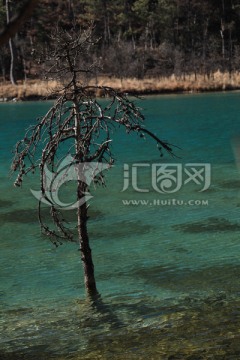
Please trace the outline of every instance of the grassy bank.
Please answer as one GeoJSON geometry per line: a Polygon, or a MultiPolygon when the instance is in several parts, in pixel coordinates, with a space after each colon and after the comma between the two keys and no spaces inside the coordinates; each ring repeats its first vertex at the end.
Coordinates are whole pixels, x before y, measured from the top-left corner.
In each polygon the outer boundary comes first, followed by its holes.
{"type": "MultiPolygon", "coordinates": [[[[218,71],[209,76],[197,75],[187,75],[179,77],[172,75],[171,77],[151,78],[145,78],[140,80],[135,78],[129,79],[131,78],[120,79],[112,77],[100,77],[96,80],[91,80],[90,85],[110,86],[121,91],[133,94],[156,94],[167,93],[190,92],[222,91],[227,90],[235,90],[240,89],[240,73],[222,73],[218,71]]],[[[54,98],[56,91],[61,85],[55,81],[26,80],[26,82],[17,84],[19,86],[14,86],[6,82],[0,84],[0,101],[38,99],[49,97],[54,98]]],[[[97,91],[97,96],[101,96],[101,90],[97,91]]]]}

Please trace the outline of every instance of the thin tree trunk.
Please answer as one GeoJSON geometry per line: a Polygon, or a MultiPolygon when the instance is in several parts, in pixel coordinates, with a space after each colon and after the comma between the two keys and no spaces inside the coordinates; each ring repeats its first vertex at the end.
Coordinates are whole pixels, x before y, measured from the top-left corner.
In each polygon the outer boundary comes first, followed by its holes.
{"type": "Polygon", "coordinates": [[[232,38],[232,30],[231,25],[230,23],[229,32],[229,48],[230,46],[229,53],[229,76],[231,80],[232,74],[232,57],[233,53],[232,38]]]}
{"type": "MultiPolygon", "coordinates": [[[[89,245],[89,239],[87,229],[87,204],[85,203],[79,207],[77,212],[78,214],[78,230],[80,245],[81,255],[81,259],[83,263],[84,275],[85,286],[87,293],[90,297],[97,297],[98,293],[95,280],[94,271],[94,265],[93,265],[91,249],[89,245]]],[[[81,186],[79,183],[78,195],[82,194],[81,186]]]]}
{"type": "Polygon", "coordinates": [[[7,81],[6,80],[6,70],[5,65],[4,58],[1,54],[0,56],[0,59],[1,67],[3,82],[7,81]]]}
{"type": "Polygon", "coordinates": [[[220,31],[222,42],[222,58],[225,59],[225,33],[224,35],[225,28],[225,24],[223,19],[221,19],[221,27],[220,31]]]}
{"type": "Polygon", "coordinates": [[[24,51],[23,46],[20,46],[21,60],[22,63],[21,66],[23,70],[24,81],[26,82],[27,80],[27,70],[26,63],[24,55],[24,51]]]}
{"type": "Polygon", "coordinates": [[[221,27],[220,32],[222,40],[222,58],[225,59],[225,24],[226,20],[225,13],[225,4],[224,0],[222,0],[222,10],[221,27]]]}
{"type": "Polygon", "coordinates": [[[204,78],[205,80],[206,70],[206,52],[207,44],[208,28],[208,18],[207,18],[203,25],[203,50],[202,54],[203,62],[203,66],[204,78]]]}
{"type": "Polygon", "coordinates": [[[10,80],[13,85],[17,85],[15,74],[15,53],[14,44],[12,39],[9,40],[9,45],[11,57],[10,70],[10,80]]]}
{"type": "MultiPolygon", "coordinates": [[[[16,57],[14,43],[12,38],[10,38],[9,41],[9,46],[11,58],[10,69],[10,80],[13,85],[17,85],[15,75],[15,69],[16,57]]],[[[9,0],[6,0],[6,7],[7,25],[10,21],[10,9],[9,0]]]]}
{"type": "MultiPolygon", "coordinates": [[[[77,208],[77,213],[78,225],[77,225],[79,241],[81,254],[81,258],[83,265],[85,286],[87,294],[92,298],[97,297],[98,295],[94,273],[94,265],[93,265],[91,249],[89,245],[89,239],[87,229],[87,220],[88,218],[87,213],[88,211],[86,202],[77,208]]],[[[81,150],[80,148],[81,136],[80,119],[78,115],[77,107],[77,103],[74,103],[75,115],[75,140],[76,142],[75,147],[77,158],[81,164],[82,161],[81,150]]],[[[77,199],[80,200],[84,196],[87,186],[85,182],[81,180],[78,180],[77,199]]],[[[82,179],[83,174],[81,174],[82,179]]]]}

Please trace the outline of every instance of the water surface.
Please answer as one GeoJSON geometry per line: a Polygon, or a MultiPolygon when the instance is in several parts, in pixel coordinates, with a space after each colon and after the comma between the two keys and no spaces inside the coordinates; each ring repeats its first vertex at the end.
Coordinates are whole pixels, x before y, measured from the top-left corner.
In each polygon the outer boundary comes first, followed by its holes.
{"type": "MultiPolygon", "coordinates": [[[[1,316],[0,325],[2,358],[15,359],[75,359],[201,359],[238,359],[240,352],[238,327],[240,304],[239,300],[240,200],[240,176],[232,148],[232,142],[240,133],[240,93],[230,93],[149,97],[141,102],[148,128],[164,139],[179,146],[175,151],[180,158],[172,158],[167,155],[161,158],[154,142],[121,133],[113,135],[113,146],[117,161],[115,166],[107,175],[107,189],[92,190],[93,198],[90,205],[89,231],[93,253],[98,288],[102,297],[96,307],[86,301],[80,257],[77,243],[67,244],[55,248],[47,238],[40,234],[36,212],[37,202],[30,193],[30,188],[38,189],[37,178],[28,179],[22,189],[15,189],[12,184],[15,179],[9,179],[9,170],[12,157],[11,151],[17,140],[23,136],[24,130],[49,108],[50,102],[7,104],[0,104],[0,176],[1,286],[1,316]],[[193,181],[174,194],[159,194],[152,189],[149,168],[140,171],[139,187],[149,189],[148,193],[137,193],[131,186],[123,193],[123,165],[141,163],[155,164],[160,162],[173,164],[210,163],[212,168],[211,187],[205,192],[199,193],[199,188],[193,181]],[[169,200],[174,199],[186,203],[190,200],[207,201],[208,205],[154,205],[154,200],[169,200]],[[124,205],[123,200],[147,200],[146,205],[124,205]]],[[[68,216],[74,218],[74,212],[68,216]]]]}

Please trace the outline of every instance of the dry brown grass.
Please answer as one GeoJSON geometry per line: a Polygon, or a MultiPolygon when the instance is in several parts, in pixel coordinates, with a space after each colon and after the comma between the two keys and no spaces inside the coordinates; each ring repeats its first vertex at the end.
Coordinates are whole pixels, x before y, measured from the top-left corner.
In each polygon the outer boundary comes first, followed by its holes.
{"type": "MultiPolygon", "coordinates": [[[[101,85],[110,86],[121,91],[138,94],[165,93],[188,92],[215,91],[240,89],[240,73],[233,73],[230,77],[229,73],[222,73],[218,71],[209,76],[197,75],[196,78],[193,74],[182,77],[177,77],[173,74],[171,77],[151,78],[140,79],[132,78],[120,79],[112,77],[99,77],[97,83],[100,87],[101,85]]],[[[60,84],[55,81],[50,81],[30,80],[24,83],[21,83],[17,86],[13,86],[8,83],[1,83],[0,88],[0,99],[10,100],[15,98],[18,99],[28,99],[52,97],[57,88],[59,89],[60,84]]],[[[96,81],[94,80],[90,81],[90,85],[96,85],[96,81]]],[[[101,96],[101,90],[98,90],[97,95],[101,96]]]]}
{"type": "Polygon", "coordinates": [[[14,86],[9,83],[1,83],[0,86],[0,98],[2,99],[6,99],[10,100],[15,98],[18,99],[41,98],[49,96],[58,88],[59,84],[55,81],[50,81],[30,80],[28,81],[23,83],[19,83],[18,86],[14,86]]]}
{"type": "Polygon", "coordinates": [[[218,70],[209,77],[201,75],[197,75],[196,78],[193,74],[182,77],[177,77],[173,74],[171,77],[153,78],[146,78],[141,80],[133,78],[134,79],[122,79],[122,80],[114,78],[109,79],[105,78],[100,78],[97,85],[108,85],[126,92],[151,93],[183,92],[189,92],[212,91],[219,90],[236,89],[240,89],[240,73],[233,73],[230,77],[229,73],[222,73],[218,70]]]}

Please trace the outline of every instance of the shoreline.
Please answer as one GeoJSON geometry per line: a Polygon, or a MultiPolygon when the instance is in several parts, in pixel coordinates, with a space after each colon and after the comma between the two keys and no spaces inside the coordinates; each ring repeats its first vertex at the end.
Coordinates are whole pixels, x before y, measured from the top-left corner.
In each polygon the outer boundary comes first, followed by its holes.
{"type": "MultiPolygon", "coordinates": [[[[173,75],[169,77],[161,78],[146,78],[142,79],[130,78],[125,78],[121,79],[113,77],[100,76],[96,79],[93,79],[89,81],[88,85],[100,87],[96,91],[96,97],[103,97],[103,91],[101,91],[101,86],[109,86],[118,91],[138,96],[145,95],[181,94],[185,94],[230,91],[240,90],[240,73],[235,73],[231,74],[218,71],[208,76],[190,74],[180,77],[173,75]]],[[[24,82],[19,82],[19,85],[15,86],[7,82],[0,82],[0,103],[12,101],[14,102],[23,101],[52,100],[57,98],[56,91],[62,87],[62,85],[56,81],[44,81],[38,79],[34,80],[27,80],[24,82]]]]}

